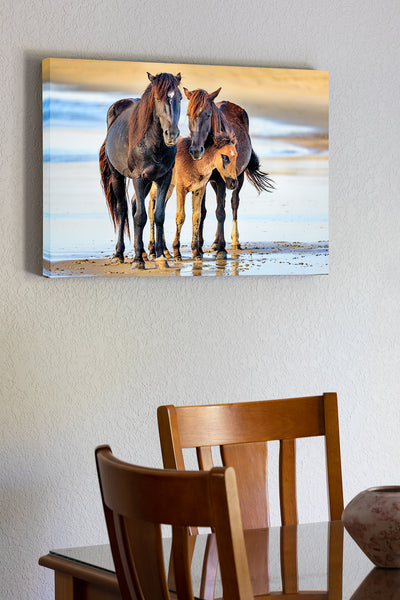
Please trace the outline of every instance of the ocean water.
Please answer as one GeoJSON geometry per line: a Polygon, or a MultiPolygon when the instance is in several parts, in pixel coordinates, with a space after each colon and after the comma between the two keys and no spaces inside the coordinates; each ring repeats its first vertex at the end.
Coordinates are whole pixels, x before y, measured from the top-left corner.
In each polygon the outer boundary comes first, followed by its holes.
{"type": "MultiPolygon", "coordinates": [[[[116,237],[100,182],[98,154],[106,134],[106,116],[109,105],[126,95],[122,92],[100,92],[83,90],[77,87],[47,83],[43,86],[43,114],[44,240],[43,257],[50,262],[83,258],[96,258],[111,254],[115,249],[116,237]]],[[[312,244],[316,242],[328,242],[328,154],[314,146],[295,143],[293,139],[310,138],[316,134],[324,133],[305,125],[299,125],[253,116],[249,110],[250,133],[254,150],[261,160],[262,168],[270,174],[275,184],[274,192],[259,194],[246,180],[242,189],[238,221],[241,244],[264,245],[279,242],[312,244]]],[[[204,229],[205,247],[211,247],[216,229],[215,208],[215,195],[209,186],[207,192],[207,216],[204,229]]],[[[165,228],[167,245],[171,246],[175,231],[176,198],[174,193],[167,205],[165,228]]],[[[186,221],[182,230],[181,242],[189,257],[191,236],[191,199],[189,194],[186,203],[186,221]]],[[[232,225],[230,206],[230,191],[227,195],[225,234],[229,243],[232,225]]],[[[181,134],[188,135],[186,98],[182,103],[180,126],[181,134]]],[[[327,260],[322,266],[319,258],[315,256],[315,273],[328,272],[327,260]]],[[[312,252],[308,257],[309,272],[313,272],[312,252]]],[[[126,240],[127,252],[132,251],[133,242],[126,240]]],[[[148,241],[148,224],[144,236],[146,246],[148,241]]],[[[133,195],[133,187],[130,181],[128,193],[133,195]]],[[[251,268],[246,270],[246,274],[252,274],[251,268]]]]}

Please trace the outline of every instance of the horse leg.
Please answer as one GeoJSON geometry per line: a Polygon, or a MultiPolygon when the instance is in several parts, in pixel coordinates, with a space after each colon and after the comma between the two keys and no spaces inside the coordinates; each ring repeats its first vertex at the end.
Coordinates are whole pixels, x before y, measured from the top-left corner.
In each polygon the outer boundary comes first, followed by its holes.
{"type": "Polygon", "coordinates": [[[218,171],[214,170],[212,174],[211,184],[216,194],[217,208],[216,206],[217,228],[215,240],[212,246],[212,249],[217,252],[217,258],[226,259],[227,256],[226,251],[226,246],[224,234],[224,226],[226,214],[225,211],[226,186],[224,181],[218,171]]]}
{"type": "MultiPolygon", "coordinates": [[[[150,259],[156,259],[155,246],[155,237],[154,233],[155,229],[154,224],[154,215],[156,202],[156,198],[157,188],[154,182],[150,190],[150,194],[149,211],[148,210],[150,225],[150,230],[149,251],[149,255],[150,259]]],[[[170,254],[166,245],[165,236],[164,230],[163,233],[163,249],[165,257],[172,258],[171,254],[170,254]]],[[[171,185],[168,190],[166,198],[166,204],[172,194],[174,187],[175,186],[171,185]]]]}
{"type": "Polygon", "coordinates": [[[206,188],[204,188],[204,193],[201,202],[201,215],[199,233],[199,242],[201,253],[202,255],[203,253],[204,239],[203,235],[204,225],[205,218],[207,213],[206,206],[206,188]]]}
{"type": "Polygon", "coordinates": [[[135,255],[132,268],[143,269],[145,268],[143,257],[144,250],[143,239],[143,230],[147,220],[147,216],[145,206],[145,198],[149,191],[150,190],[151,182],[146,182],[140,177],[133,180],[136,196],[136,200],[132,207],[134,226],[134,243],[135,255]]]}
{"type": "Polygon", "coordinates": [[[119,262],[124,263],[124,252],[125,248],[124,239],[124,230],[127,224],[128,212],[128,208],[126,198],[125,181],[125,177],[114,169],[112,170],[111,183],[114,194],[117,200],[116,210],[118,217],[119,228],[116,249],[114,256],[119,262]]]}
{"type": "Polygon", "coordinates": [[[244,179],[244,171],[238,177],[238,184],[236,189],[232,191],[231,203],[233,219],[232,236],[231,234],[232,244],[232,249],[236,250],[240,250],[241,246],[239,242],[239,235],[237,221],[237,215],[239,204],[239,193],[243,185],[244,179]]]}
{"type": "Polygon", "coordinates": [[[156,259],[155,248],[154,223],[154,217],[156,197],[156,186],[154,182],[150,190],[150,196],[148,213],[150,225],[150,238],[148,247],[149,253],[149,259],[156,259]]]}
{"type": "MultiPolygon", "coordinates": [[[[132,198],[132,215],[133,219],[136,211],[136,198],[135,193],[132,198]]],[[[142,256],[144,261],[148,261],[148,257],[146,252],[144,250],[142,256]]]]}
{"type": "Polygon", "coordinates": [[[200,260],[202,257],[202,249],[200,246],[200,234],[201,212],[201,206],[202,200],[204,193],[204,188],[200,189],[192,192],[192,244],[191,244],[193,256],[194,260],[200,260]]]}
{"type": "MultiPolygon", "coordinates": [[[[163,226],[163,235],[162,233],[163,241],[163,246],[164,256],[167,258],[172,258],[172,256],[169,251],[167,247],[165,238],[164,225],[163,226]]],[[[165,207],[166,209],[166,205],[172,194],[175,186],[175,184],[171,183],[169,187],[166,196],[165,203],[165,207]]]]}
{"type": "Polygon", "coordinates": [[[181,186],[177,186],[176,191],[177,201],[176,224],[176,232],[175,237],[173,242],[174,258],[181,260],[182,256],[180,250],[180,240],[181,230],[183,225],[185,221],[185,203],[187,191],[181,186]]]}
{"type": "Polygon", "coordinates": [[[168,263],[164,254],[165,241],[164,232],[165,210],[167,194],[171,183],[172,171],[169,171],[164,177],[157,181],[156,208],[155,206],[154,218],[156,226],[156,241],[155,245],[156,257],[156,263],[158,268],[168,268],[168,263]]]}

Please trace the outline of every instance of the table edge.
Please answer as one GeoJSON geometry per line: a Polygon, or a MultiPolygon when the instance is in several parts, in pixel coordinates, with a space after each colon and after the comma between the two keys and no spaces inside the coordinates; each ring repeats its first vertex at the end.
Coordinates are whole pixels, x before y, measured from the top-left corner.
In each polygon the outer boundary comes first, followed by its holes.
{"type": "Polygon", "coordinates": [[[114,573],[106,572],[98,568],[92,566],[77,562],[52,554],[48,554],[39,558],[39,565],[53,570],[57,572],[61,572],[72,576],[72,577],[93,583],[114,591],[119,591],[119,587],[116,574],[114,573]]]}

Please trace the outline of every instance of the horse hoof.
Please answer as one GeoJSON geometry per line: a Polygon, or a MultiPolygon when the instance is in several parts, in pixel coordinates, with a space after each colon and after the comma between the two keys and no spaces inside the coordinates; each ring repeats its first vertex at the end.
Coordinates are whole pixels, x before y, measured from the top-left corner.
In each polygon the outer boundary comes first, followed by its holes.
{"type": "Polygon", "coordinates": [[[144,252],[143,251],[142,256],[143,261],[148,261],[148,257],[146,252],[144,252]]]}
{"type": "Polygon", "coordinates": [[[242,250],[242,247],[240,243],[236,244],[232,244],[232,250],[237,251],[242,250]]]}
{"type": "Polygon", "coordinates": [[[219,250],[217,253],[217,259],[222,260],[226,260],[227,256],[227,254],[225,250],[219,250]]]}
{"type": "Polygon", "coordinates": [[[211,247],[211,248],[213,251],[217,251],[218,248],[218,244],[215,242],[214,242],[211,247]]]}
{"type": "Polygon", "coordinates": [[[133,270],[143,270],[145,269],[145,265],[143,260],[134,260],[131,268],[133,270]]]}
{"type": "Polygon", "coordinates": [[[167,258],[172,259],[172,256],[168,250],[166,250],[168,249],[164,250],[164,256],[167,258]]]}
{"type": "Polygon", "coordinates": [[[112,258],[112,262],[117,264],[124,263],[124,255],[114,254],[112,258]]]}
{"type": "Polygon", "coordinates": [[[162,269],[166,269],[169,268],[168,262],[164,256],[163,256],[156,258],[156,268],[162,269]]]}
{"type": "Polygon", "coordinates": [[[174,259],[177,260],[181,261],[182,259],[181,253],[179,252],[175,252],[174,255],[174,259]]]}
{"type": "Polygon", "coordinates": [[[154,260],[156,258],[156,254],[154,253],[150,253],[149,256],[149,260],[154,260]]]}

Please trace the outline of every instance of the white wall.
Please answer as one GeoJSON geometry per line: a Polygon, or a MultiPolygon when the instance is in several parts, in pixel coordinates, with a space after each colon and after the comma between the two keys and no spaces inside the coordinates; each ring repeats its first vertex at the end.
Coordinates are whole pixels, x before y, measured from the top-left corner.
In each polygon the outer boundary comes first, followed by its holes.
{"type": "MultiPolygon", "coordinates": [[[[400,482],[399,390],[399,107],[400,71],[399,44],[400,8],[398,0],[371,1],[317,0],[186,1],[116,2],[43,0],[35,2],[16,0],[2,9],[1,62],[1,212],[0,229],[2,337],[1,381],[2,385],[0,456],[2,573],[0,577],[0,595],[3,600],[50,600],[53,596],[52,572],[37,566],[37,559],[50,548],[101,543],[106,539],[94,467],[93,448],[106,441],[122,457],[150,465],[161,465],[155,410],[160,403],[201,403],[252,400],[338,391],[339,399],[345,502],[367,486],[400,482]],[[48,280],[41,278],[41,59],[48,56],[189,62],[329,69],[330,73],[330,276],[146,280],[142,279],[48,280]]],[[[303,510],[304,521],[323,519],[325,514],[307,504],[319,488],[310,484],[303,510]]]]}

